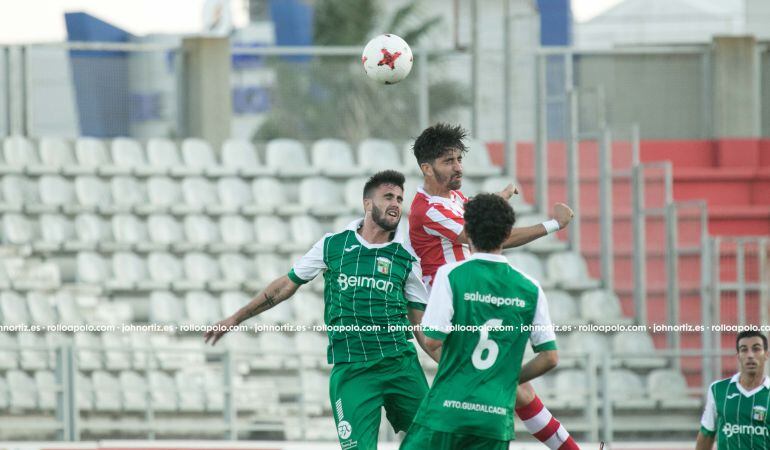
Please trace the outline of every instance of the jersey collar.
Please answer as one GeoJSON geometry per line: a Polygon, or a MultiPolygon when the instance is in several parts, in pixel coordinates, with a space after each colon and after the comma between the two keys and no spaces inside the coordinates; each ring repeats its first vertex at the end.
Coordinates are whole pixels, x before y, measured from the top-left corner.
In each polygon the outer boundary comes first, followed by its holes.
{"type": "Polygon", "coordinates": [[[355,220],[349,224],[345,229],[348,230],[353,231],[360,244],[368,248],[382,248],[389,245],[393,243],[404,244],[404,238],[401,225],[399,221],[399,225],[396,229],[393,239],[389,242],[384,243],[380,244],[374,244],[370,243],[363,238],[357,231],[363,224],[364,217],[362,217],[355,220]]]}
{"type": "Polygon", "coordinates": [[[449,198],[440,196],[435,196],[428,193],[424,190],[424,185],[419,185],[417,188],[417,192],[423,195],[427,198],[430,203],[439,203],[451,209],[454,206],[458,196],[457,191],[451,190],[449,198]]]}
{"type": "Polygon", "coordinates": [[[763,388],[770,389],[770,378],[767,376],[765,376],[762,384],[756,388],[751,391],[748,391],[739,383],[740,373],[737,373],[731,378],[730,383],[735,383],[738,390],[746,397],[752,396],[758,392],[763,388]]]}
{"type": "Polygon", "coordinates": [[[494,254],[481,252],[476,252],[471,255],[471,259],[478,259],[495,262],[500,262],[507,263],[508,261],[506,257],[502,255],[498,254],[494,254]]]}

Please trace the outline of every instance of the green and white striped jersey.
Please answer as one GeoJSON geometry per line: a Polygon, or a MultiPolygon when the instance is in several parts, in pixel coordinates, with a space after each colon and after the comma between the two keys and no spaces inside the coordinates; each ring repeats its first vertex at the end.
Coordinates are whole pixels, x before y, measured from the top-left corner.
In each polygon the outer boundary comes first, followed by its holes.
{"type": "Polygon", "coordinates": [[[717,381],[711,384],[708,391],[706,404],[701,421],[701,432],[705,435],[712,436],[716,435],[717,450],[735,450],[766,449],[770,448],[770,420],[767,413],[770,408],[770,378],[766,377],[761,385],[751,391],[747,391],[739,383],[740,373],[732,377],[717,381]]]}
{"type": "Polygon", "coordinates": [[[329,339],[327,357],[328,363],[368,361],[399,354],[412,345],[406,341],[412,336],[405,328],[409,323],[407,317],[407,307],[424,310],[427,302],[427,292],[423,283],[418,259],[410,248],[404,244],[401,232],[398,228],[392,241],[384,244],[370,244],[357,231],[363,223],[360,218],[340,233],[324,235],[294,266],[287,276],[295,283],[304,284],[323,272],[324,282],[325,322],[329,339]]]}
{"type": "Polygon", "coordinates": [[[513,440],[513,415],[518,380],[528,339],[536,352],[556,349],[555,337],[544,292],[536,281],[511,266],[503,255],[476,253],[465,261],[445,265],[438,269],[422,324],[426,336],[444,341],[438,371],[432,387],[417,413],[415,422],[437,431],[471,435],[498,440],[513,440]]]}

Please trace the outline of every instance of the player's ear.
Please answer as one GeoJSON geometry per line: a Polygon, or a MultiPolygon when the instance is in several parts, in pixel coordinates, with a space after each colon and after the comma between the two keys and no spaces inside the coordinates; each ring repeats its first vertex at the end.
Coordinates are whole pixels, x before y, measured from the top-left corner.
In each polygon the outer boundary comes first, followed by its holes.
{"type": "Polygon", "coordinates": [[[432,165],[426,162],[420,164],[420,168],[424,176],[433,176],[434,174],[432,165]]]}
{"type": "Polygon", "coordinates": [[[365,213],[370,213],[372,208],[373,200],[370,198],[364,198],[363,201],[363,205],[365,213]]]}

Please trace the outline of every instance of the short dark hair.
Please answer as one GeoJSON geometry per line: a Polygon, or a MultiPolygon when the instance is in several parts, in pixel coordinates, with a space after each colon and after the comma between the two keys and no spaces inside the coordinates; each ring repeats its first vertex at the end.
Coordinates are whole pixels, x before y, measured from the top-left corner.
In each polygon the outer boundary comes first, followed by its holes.
{"type": "Polygon", "coordinates": [[[743,331],[738,334],[736,340],[736,351],[739,351],[739,343],[741,339],[753,337],[759,337],[762,339],[764,351],[768,351],[768,340],[766,336],[762,333],[756,330],[746,330],[748,331],[743,331]]]}
{"type": "Polygon", "coordinates": [[[509,235],[510,231],[516,220],[514,211],[510,204],[497,194],[485,194],[477,195],[465,205],[464,219],[465,223],[464,228],[475,249],[481,251],[491,251],[500,248],[509,235]]]}
{"type": "Polygon", "coordinates": [[[417,160],[418,164],[427,163],[431,164],[437,159],[452,149],[460,150],[461,155],[468,151],[463,141],[467,136],[467,131],[458,125],[454,126],[444,123],[438,123],[427,128],[418,136],[413,145],[413,152],[417,160]]]}
{"type": "Polygon", "coordinates": [[[384,170],[376,173],[368,179],[363,190],[363,198],[371,198],[373,191],[383,184],[392,184],[398,186],[403,190],[404,188],[405,178],[402,173],[394,170],[384,170]]]}

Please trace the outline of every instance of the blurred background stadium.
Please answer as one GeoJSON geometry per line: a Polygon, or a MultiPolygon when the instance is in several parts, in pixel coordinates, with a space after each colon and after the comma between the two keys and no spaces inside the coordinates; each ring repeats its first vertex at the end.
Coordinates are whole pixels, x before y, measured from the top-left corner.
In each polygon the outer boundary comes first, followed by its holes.
{"type": "MultiPolygon", "coordinates": [[[[56,12],[66,34],[55,42],[0,38],[0,239],[0,441],[83,441],[67,448],[144,448],[175,445],[151,442],[157,439],[214,439],[223,441],[183,445],[201,448],[338,448],[328,397],[325,333],[289,331],[289,326],[322,324],[321,283],[314,282],[295,297],[249,323],[253,326],[286,325],[285,330],[231,333],[216,348],[204,347],[200,328],[232,313],[270,280],[285,273],[292,262],[326,232],[340,228],[359,213],[364,177],[385,167],[407,172],[407,204],[421,180],[409,143],[425,126],[440,120],[464,124],[472,134],[463,185],[465,194],[497,190],[513,179],[523,194],[513,202],[522,225],[540,223],[557,200],[571,204],[577,216],[568,230],[506,254],[546,286],[554,322],[574,330],[557,336],[563,357],[557,370],[534,382],[541,398],[580,442],[644,442],[620,448],[678,448],[674,441],[694,441],[707,384],[736,372],[734,325],[769,325],[770,155],[770,4],[765,0],[440,0],[209,0],[190,2],[203,26],[183,32],[141,35],[102,16],[72,10],[56,12]],[[377,86],[365,77],[358,61],[365,41],[382,31],[398,34],[411,44],[416,59],[410,78],[395,86],[377,86]]],[[[395,449],[396,436],[383,424],[380,440],[395,449]]],[[[436,364],[422,359],[430,380],[436,364]]]]}

